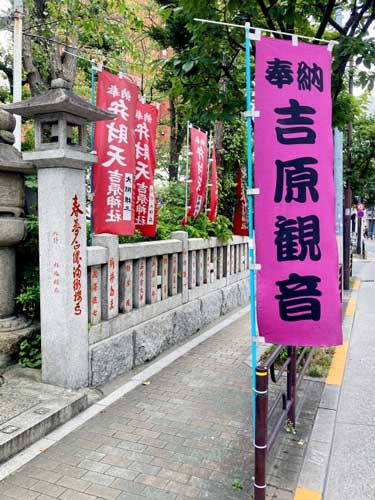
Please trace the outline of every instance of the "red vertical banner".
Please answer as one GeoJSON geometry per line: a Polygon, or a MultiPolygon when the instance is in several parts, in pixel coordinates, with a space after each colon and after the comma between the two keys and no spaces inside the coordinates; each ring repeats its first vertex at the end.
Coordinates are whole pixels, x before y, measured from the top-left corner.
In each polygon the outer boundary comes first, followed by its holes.
{"type": "Polygon", "coordinates": [[[130,235],[134,233],[135,227],[135,192],[134,188],[135,180],[135,154],[134,139],[135,117],[138,95],[138,87],[127,79],[123,79],[104,70],[99,73],[97,89],[97,106],[116,114],[116,119],[109,121],[100,121],[95,124],[94,147],[99,161],[93,167],[93,188],[94,192],[93,207],[93,221],[95,234],[104,233],[123,235],[130,235]]]}
{"type": "Polygon", "coordinates": [[[236,192],[236,196],[237,200],[235,210],[233,224],[233,231],[235,235],[248,236],[249,232],[248,225],[248,204],[243,183],[242,170],[240,162],[238,162],[237,183],[236,192]]]}
{"type": "Polygon", "coordinates": [[[145,236],[154,237],[156,233],[157,211],[157,203],[154,185],[154,177],[156,162],[156,134],[158,115],[158,110],[155,106],[138,101],[136,110],[135,133],[135,159],[136,163],[135,172],[135,227],[145,236]]]}
{"type": "Polygon", "coordinates": [[[215,222],[217,214],[218,200],[217,174],[216,153],[214,144],[212,148],[211,169],[211,182],[210,199],[209,212],[208,217],[211,222],[215,222]]]}
{"type": "Polygon", "coordinates": [[[187,213],[187,216],[196,219],[200,214],[204,205],[207,177],[207,155],[208,151],[207,142],[207,133],[193,127],[190,127],[190,150],[191,154],[190,171],[191,184],[190,185],[190,207],[187,213]]]}

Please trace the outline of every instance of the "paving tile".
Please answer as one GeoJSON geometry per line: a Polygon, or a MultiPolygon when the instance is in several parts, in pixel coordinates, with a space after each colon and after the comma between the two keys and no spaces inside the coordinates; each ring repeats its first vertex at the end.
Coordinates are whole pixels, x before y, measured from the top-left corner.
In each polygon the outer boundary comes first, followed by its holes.
{"type": "Polygon", "coordinates": [[[30,488],[39,481],[38,479],[26,476],[27,475],[17,474],[12,474],[0,483],[2,486],[6,481],[8,485],[9,484],[26,488],[30,488]]]}
{"type": "Polygon", "coordinates": [[[165,469],[161,469],[158,475],[160,477],[182,483],[183,484],[187,484],[189,481],[191,476],[190,475],[179,472],[172,470],[165,469]]]}
{"type": "Polygon", "coordinates": [[[126,456],[120,455],[106,455],[101,461],[100,463],[107,465],[121,466],[126,467],[130,464],[132,460],[129,460],[126,456]]]}
{"type": "Polygon", "coordinates": [[[78,492],[75,490],[66,490],[60,497],[61,500],[97,500],[97,496],[90,495],[83,493],[78,492]]]}
{"type": "Polygon", "coordinates": [[[159,467],[146,464],[137,462],[133,462],[133,463],[129,465],[129,469],[132,470],[140,472],[145,474],[152,475],[156,475],[159,473],[160,469],[159,467]]]}
{"type": "Polygon", "coordinates": [[[157,488],[164,489],[168,483],[169,480],[159,476],[151,476],[144,474],[139,474],[134,481],[142,483],[146,485],[153,486],[157,488]]]}
{"type": "Polygon", "coordinates": [[[11,498],[18,500],[34,500],[39,496],[39,492],[31,491],[31,490],[16,486],[11,486],[5,490],[4,494],[11,498]]]}
{"type": "MultiPolygon", "coordinates": [[[[79,468],[95,472],[103,473],[110,468],[110,465],[101,462],[97,462],[86,459],[79,464],[79,468]]],[[[81,471],[83,476],[87,472],[85,471],[81,471]]]]}
{"type": "Polygon", "coordinates": [[[109,475],[104,474],[97,472],[89,471],[81,478],[85,481],[105,486],[109,486],[111,485],[113,481],[113,477],[109,475]]]}
{"type": "Polygon", "coordinates": [[[142,492],[146,487],[146,485],[142,483],[140,483],[130,480],[120,478],[116,478],[112,484],[111,487],[115,489],[121,490],[125,492],[128,492],[136,494],[141,494],[142,492]]]}
{"type": "Polygon", "coordinates": [[[37,496],[37,500],[55,500],[55,498],[48,495],[43,494],[38,497],[37,496]]]}
{"type": "Polygon", "coordinates": [[[120,490],[111,488],[98,484],[94,484],[86,490],[86,494],[90,494],[107,500],[114,500],[118,498],[120,496],[121,492],[120,490]]]}
{"type": "Polygon", "coordinates": [[[82,477],[87,471],[86,469],[66,464],[61,464],[57,469],[60,474],[78,479],[82,477]]]}
{"type": "Polygon", "coordinates": [[[143,490],[142,495],[145,497],[149,498],[153,500],[175,500],[177,495],[173,492],[159,489],[149,486],[148,486],[143,490]]]}
{"type": "Polygon", "coordinates": [[[121,478],[129,480],[133,480],[134,479],[139,475],[140,471],[136,470],[130,470],[125,468],[113,466],[111,466],[106,472],[106,474],[117,478],[121,478]]]}
{"type": "Polygon", "coordinates": [[[50,496],[58,498],[65,490],[65,488],[61,486],[43,481],[38,481],[37,483],[33,485],[30,489],[37,492],[44,494],[50,495],[50,496]]]}
{"type": "Polygon", "coordinates": [[[153,465],[164,468],[167,470],[172,471],[177,471],[181,468],[181,463],[177,462],[173,462],[172,460],[167,460],[163,458],[157,457],[156,456],[151,463],[151,465],[153,465]]]}
{"type": "Polygon", "coordinates": [[[196,498],[198,497],[200,493],[200,489],[190,485],[186,485],[173,481],[169,481],[169,482],[166,488],[170,491],[178,494],[182,494],[190,498],[196,498]]]}
{"type": "Polygon", "coordinates": [[[135,494],[129,493],[124,493],[120,495],[117,500],[145,500],[145,498],[146,497],[135,494]]]}
{"type": "Polygon", "coordinates": [[[26,471],[27,476],[33,478],[52,483],[56,483],[59,479],[61,479],[63,475],[61,473],[55,472],[48,470],[41,469],[38,467],[28,467],[26,471]]]}
{"type": "Polygon", "coordinates": [[[91,484],[91,482],[80,479],[74,478],[67,476],[63,476],[58,482],[57,480],[57,484],[65,487],[71,489],[75,490],[79,492],[83,492],[87,490],[87,489],[91,484]]]}

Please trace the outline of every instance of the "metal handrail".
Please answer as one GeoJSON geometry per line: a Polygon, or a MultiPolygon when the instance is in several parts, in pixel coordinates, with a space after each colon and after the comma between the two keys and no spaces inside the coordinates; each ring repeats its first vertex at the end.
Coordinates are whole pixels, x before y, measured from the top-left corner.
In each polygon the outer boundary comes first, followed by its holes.
{"type": "Polygon", "coordinates": [[[278,345],[268,357],[256,369],[256,418],[255,455],[254,500],[266,500],[266,460],[275,442],[279,432],[286,422],[295,427],[296,421],[297,390],[301,383],[315,353],[315,348],[312,348],[305,359],[309,347],[304,347],[301,353],[297,356],[296,352],[297,348],[292,346],[288,346],[288,357],[276,372],[276,363],[282,352],[286,346],[278,345]],[[280,391],[273,402],[271,408],[268,408],[269,390],[269,377],[274,384],[278,383],[287,370],[286,385],[286,391],[280,391]],[[282,410],[268,437],[268,425],[279,404],[282,399],[282,410]],[[298,375],[296,369],[302,366],[298,375]]]}

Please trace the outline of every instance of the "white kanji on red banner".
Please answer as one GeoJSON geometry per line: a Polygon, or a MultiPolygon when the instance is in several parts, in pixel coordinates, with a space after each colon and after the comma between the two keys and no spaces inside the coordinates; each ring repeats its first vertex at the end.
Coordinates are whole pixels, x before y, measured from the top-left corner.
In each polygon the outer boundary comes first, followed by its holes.
{"type": "Polygon", "coordinates": [[[143,235],[152,237],[156,235],[157,206],[154,185],[154,176],[156,161],[156,155],[155,151],[156,141],[156,132],[158,115],[158,111],[155,106],[138,101],[136,113],[135,138],[135,160],[136,164],[135,173],[135,219],[136,229],[140,231],[143,235]]]}
{"type": "Polygon", "coordinates": [[[94,232],[124,235],[130,235],[134,233],[135,227],[135,217],[134,182],[136,175],[134,140],[135,130],[135,116],[138,97],[138,87],[127,79],[122,79],[104,70],[99,73],[97,96],[97,105],[115,114],[117,118],[111,121],[98,122],[95,126],[94,146],[99,160],[93,167],[93,185],[94,189],[93,212],[94,232]]]}
{"type": "MultiPolygon", "coordinates": [[[[207,134],[201,130],[191,127],[190,130],[190,147],[191,151],[190,174],[191,179],[190,190],[190,207],[187,213],[187,217],[197,218],[200,214],[203,208],[204,204],[207,179],[207,134]]],[[[186,224],[186,215],[182,222],[186,224]]]]}

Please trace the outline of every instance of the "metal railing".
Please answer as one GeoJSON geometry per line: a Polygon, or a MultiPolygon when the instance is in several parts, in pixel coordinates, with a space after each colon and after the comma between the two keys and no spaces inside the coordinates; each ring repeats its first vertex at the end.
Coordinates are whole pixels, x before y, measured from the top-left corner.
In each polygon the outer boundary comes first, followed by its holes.
{"type": "Polygon", "coordinates": [[[285,425],[291,425],[295,429],[296,421],[297,391],[310,364],[315,352],[315,348],[304,347],[297,357],[297,347],[287,346],[288,354],[280,369],[276,370],[276,366],[285,346],[279,345],[256,369],[256,427],[254,447],[255,451],[254,500],[266,500],[266,466],[267,456],[270,452],[275,442],[279,432],[285,425]],[[278,393],[268,409],[270,381],[276,384],[280,381],[286,370],[286,387],[278,393]],[[271,427],[271,422],[280,406],[281,401],[281,413],[271,427]]]}

